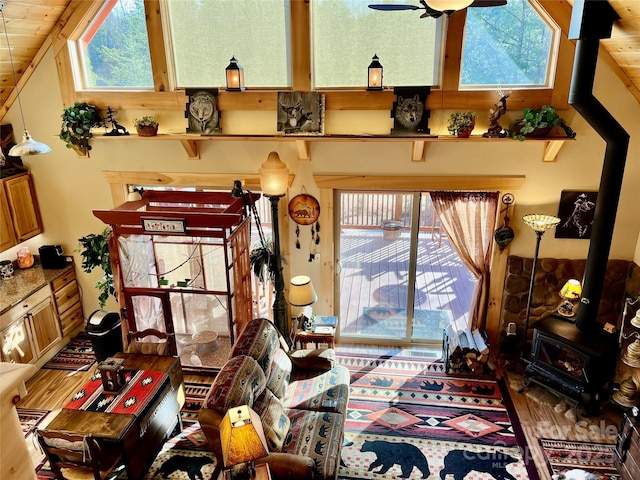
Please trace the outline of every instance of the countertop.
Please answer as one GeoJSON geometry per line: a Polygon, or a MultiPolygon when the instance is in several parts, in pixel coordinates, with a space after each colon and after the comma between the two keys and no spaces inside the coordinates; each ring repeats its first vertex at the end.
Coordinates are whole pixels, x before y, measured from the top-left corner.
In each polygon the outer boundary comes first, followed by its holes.
{"type": "Polygon", "coordinates": [[[36,265],[27,269],[15,269],[15,274],[14,278],[8,279],[0,279],[0,315],[6,312],[12,307],[43,287],[47,286],[49,283],[73,268],[73,263],[68,263],[67,267],[60,269],[43,269],[40,265],[36,265]]]}

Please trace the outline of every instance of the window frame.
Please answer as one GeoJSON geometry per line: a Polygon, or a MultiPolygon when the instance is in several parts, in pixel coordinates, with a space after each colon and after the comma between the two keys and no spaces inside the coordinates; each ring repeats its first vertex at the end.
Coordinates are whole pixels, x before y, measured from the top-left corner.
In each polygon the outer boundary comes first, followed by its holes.
{"type": "MultiPolygon", "coordinates": [[[[161,0],[145,0],[145,9],[154,82],[154,92],[100,91],[78,91],[74,80],[69,42],[77,40],[86,26],[97,13],[105,0],[72,0],[52,32],[52,42],[59,76],[62,99],[65,106],[72,105],[75,101],[92,103],[99,108],[138,109],[143,105],[150,110],[184,110],[186,98],[184,90],[171,90],[161,15],[161,0]]],[[[441,88],[433,88],[427,99],[427,108],[432,110],[445,109],[489,109],[497,100],[497,93],[493,90],[462,91],[458,89],[466,9],[453,13],[449,18],[444,43],[444,57],[441,88]]],[[[568,108],[568,97],[574,48],[572,43],[562,34],[560,41],[553,88],[543,88],[514,90],[509,99],[509,107],[514,110],[551,104],[560,109],[568,108]]],[[[310,6],[306,0],[291,0],[291,59],[292,91],[311,91],[311,61],[310,6]]],[[[358,89],[346,89],[316,90],[326,95],[326,110],[391,110],[395,97],[391,88],[380,91],[367,91],[365,87],[358,89]]],[[[265,89],[248,89],[243,92],[227,92],[221,88],[219,99],[219,110],[275,110],[277,106],[277,91],[265,89]]]]}

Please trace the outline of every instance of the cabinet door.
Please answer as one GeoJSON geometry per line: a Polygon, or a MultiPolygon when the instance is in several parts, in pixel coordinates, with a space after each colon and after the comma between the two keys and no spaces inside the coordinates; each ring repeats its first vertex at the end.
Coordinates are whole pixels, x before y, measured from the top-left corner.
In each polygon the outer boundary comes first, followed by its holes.
{"type": "Polygon", "coordinates": [[[61,338],[60,328],[55,313],[51,299],[47,299],[35,307],[28,315],[29,321],[31,325],[37,355],[40,356],[54,343],[61,338]]]}
{"type": "Polygon", "coordinates": [[[26,320],[26,318],[21,318],[6,328],[1,333],[2,353],[3,361],[14,363],[30,363],[35,357],[26,320]]]}
{"type": "Polygon", "coordinates": [[[41,233],[42,233],[42,224],[38,205],[30,172],[3,180],[10,212],[12,217],[17,243],[22,242],[41,233]]]}
{"type": "Polygon", "coordinates": [[[11,218],[8,203],[3,185],[0,185],[0,251],[6,250],[17,244],[14,229],[11,218]]]}

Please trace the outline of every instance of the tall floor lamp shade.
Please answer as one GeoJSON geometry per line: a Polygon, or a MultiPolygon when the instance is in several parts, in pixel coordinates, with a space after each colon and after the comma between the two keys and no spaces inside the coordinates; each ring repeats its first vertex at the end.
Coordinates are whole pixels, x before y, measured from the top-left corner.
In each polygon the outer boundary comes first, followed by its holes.
{"type": "Polygon", "coordinates": [[[543,214],[528,214],[523,217],[524,223],[536,232],[536,246],[533,261],[529,289],[527,301],[523,340],[523,353],[525,352],[527,343],[531,304],[532,300],[535,282],[535,276],[540,244],[542,237],[546,231],[557,226],[562,219],[554,216],[543,214]]]}
{"type": "Polygon", "coordinates": [[[262,193],[270,200],[272,216],[272,228],[275,268],[274,284],[275,296],[273,308],[274,323],[285,339],[288,335],[287,308],[287,303],[284,294],[284,284],[280,246],[279,229],[278,202],[285,194],[288,187],[288,175],[289,171],[285,164],[281,161],[277,152],[270,152],[267,159],[261,166],[259,170],[260,181],[262,193]]]}

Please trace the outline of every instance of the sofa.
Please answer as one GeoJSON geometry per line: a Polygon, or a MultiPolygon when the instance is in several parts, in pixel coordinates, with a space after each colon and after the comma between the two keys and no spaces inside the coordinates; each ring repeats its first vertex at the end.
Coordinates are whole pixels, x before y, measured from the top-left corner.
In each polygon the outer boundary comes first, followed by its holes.
{"type": "Polygon", "coordinates": [[[249,321],[238,338],[229,359],[218,374],[206,397],[199,415],[199,422],[219,465],[224,466],[218,427],[227,410],[240,405],[247,405],[259,414],[269,449],[269,454],[255,463],[267,462],[270,467],[272,478],[276,480],[295,479],[337,479],[348,401],[350,377],[346,367],[335,365],[335,352],[331,349],[302,350],[290,351],[286,343],[272,322],[266,319],[259,318],[249,321]]]}

